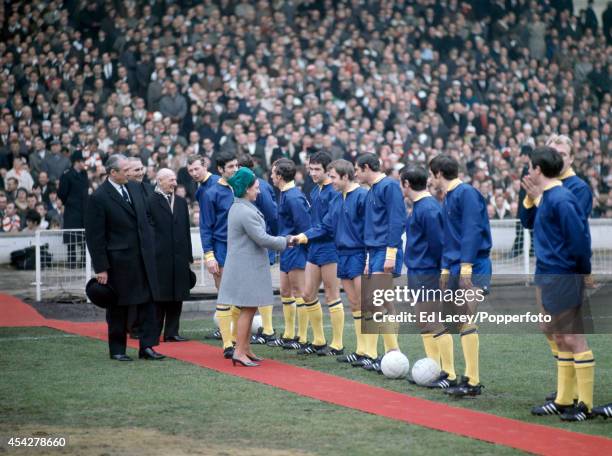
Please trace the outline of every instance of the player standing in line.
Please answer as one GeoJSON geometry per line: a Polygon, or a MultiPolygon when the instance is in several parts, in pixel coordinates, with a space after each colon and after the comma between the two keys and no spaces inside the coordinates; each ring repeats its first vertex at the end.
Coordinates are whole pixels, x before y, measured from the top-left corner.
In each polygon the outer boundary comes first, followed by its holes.
{"type": "MultiPolygon", "coordinates": [[[[270,184],[262,178],[258,178],[260,191],[254,204],[262,214],[265,220],[267,234],[276,235],[277,227],[277,220],[278,216],[274,190],[270,184]]],[[[258,344],[265,344],[276,339],[272,321],[273,305],[259,307],[258,310],[262,317],[262,321],[263,327],[258,330],[257,334],[252,336],[251,343],[258,344]]],[[[238,163],[238,167],[246,167],[253,170],[254,164],[253,160],[250,155],[246,154],[239,158],[238,163]]],[[[275,252],[272,250],[269,251],[270,265],[274,264],[275,252]]]]}
{"type": "MultiPolygon", "coordinates": [[[[559,176],[563,186],[576,196],[587,226],[592,209],[593,196],[590,188],[584,180],[577,176],[572,168],[574,157],[572,140],[567,135],[553,135],[547,140],[546,145],[556,150],[561,156],[563,160],[563,167],[559,176]]],[[[533,183],[531,178],[528,174],[523,180],[522,185],[527,193],[519,213],[523,226],[533,226],[537,212],[542,193],[538,186],[533,183]]],[[[545,333],[556,364],[558,357],[559,348],[551,335],[545,333]]],[[[546,401],[554,401],[556,396],[556,391],[551,393],[546,397],[546,401]]],[[[577,399],[577,392],[574,385],[573,397],[577,399]]],[[[591,285],[590,276],[586,279],[589,285],[591,285]]]]}
{"type": "MultiPolygon", "coordinates": [[[[400,179],[404,194],[413,204],[413,209],[406,222],[406,245],[404,259],[408,273],[408,288],[415,290],[438,290],[439,286],[442,254],[443,248],[443,215],[441,205],[431,194],[427,189],[428,172],[425,168],[408,166],[402,169],[400,179]]],[[[437,362],[441,367],[442,371],[440,377],[428,386],[435,388],[452,386],[447,379],[450,373],[452,379],[456,378],[454,370],[453,339],[451,335],[441,322],[420,325],[422,329],[422,337],[426,355],[437,362]]],[[[416,303],[415,313],[420,316],[422,312],[437,314],[439,303],[424,301],[416,303]]]]}
{"type": "MultiPolygon", "coordinates": [[[[220,153],[216,162],[218,170],[221,176],[216,182],[212,183],[204,189],[200,207],[200,233],[207,269],[213,277],[218,291],[227,252],[227,219],[230,208],[234,201],[234,194],[227,180],[233,176],[237,169],[237,161],[233,153],[220,153]]],[[[236,321],[240,312],[238,308],[228,306],[221,303],[217,303],[215,314],[217,318],[224,348],[224,357],[230,359],[233,353],[232,332],[232,320],[234,320],[234,328],[236,328],[236,321]]]]}
{"type": "MultiPolygon", "coordinates": [[[[444,193],[443,212],[444,241],[442,257],[440,285],[441,290],[471,289],[478,288],[488,291],[492,270],[490,255],[492,240],[486,202],[481,194],[473,186],[463,183],[458,177],[459,163],[451,156],[442,154],[432,159],[429,165],[431,182],[436,190],[444,193]]],[[[435,386],[445,389],[447,394],[459,397],[480,395],[482,388],[479,376],[479,338],[476,324],[462,324],[461,329],[461,342],[465,363],[465,374],[458,384],[453,368],[446,366],[448,375],[447,379],[441,381],[435,386]]],[[[478,302],[474,299],[466,303],[464,312],[475,315],[478,302]]]]}
{"type": "Polygon", "coordinates": [[[360,361],[364,358],[373,359],[376,355],[367,352],[368,343],[366,339],[375,336],[362,334],[361,327],[362,316],[361,305],[361,279],[366,263],[366,251],[363,236],[363,231],[365,216],[367,190],[361,187],[354,181],[355,175],[355,168],[349,161],[341,159],[331,162],[327,167],[328,175],[334,188],[342,196],[333,199],[326,214],[320,222],[304,233],[297,236],[299,243],[311,243],[322,238],[332,238],[338,254],[337,275],[341,280],[350,304],[353,318],[357,344],[355,352],[337,357],[337,362],[350,363],[360,361]]]}
{"type": "MultiPolygon", "coordinates": [[[[298,354],[311,354],[315,353],[320,356],[338,356],[343,354],[344,307],[340,296],[337,269],[338,256],[332,233],[323,232],[309,243],[307,261],[305,271],[305,282],[304,303],[313,332],[313,342],[305,345],[298,350],[298,354]],[[323,315],[321,305],[318,298],[319,287],[322,281],[332,324],[332,342],[327,346],[323,328],[323,315]]],[[[327,167],[331,161],[330,155],[325,152],[317,152],[310,156],[308,168],[311,178],[316,185],[311,192],[310,197],[311,206],[310,211],[312,226],[320,226],[335,201],[340,198],[340,194],[335,190],[327,173],[327,167]]],[[[299,328],[298,335],[301,342],[306,336],[307,328],[299,328]]],[[[299,240],[305,242],[303,235],[299,240]]]]}
{"type": "MultiPolygon", "coordinates": [[[[300,349],[307,345],[306,335],[308,324],[308,319],[302,296],[304,295],[304,270],[306,265],[307,251],[306,247],[302,245],[282,251],[280,259],[280,288],[285,328],[282,337],[268,342],[268,346],[281,346],[286,349],[300,349]],[[301,331],[302,339],[295,337],[296,304],[298,325],[301,331]]],[[[311,225],[309,204],[305,196],[295,185],[296,166],[292,160],[282,158],[273,163],[272,170],[272,179],[274,184],[281,192],[278,208],[278,236],[284,236],[296,235],[309,229],[311,225]]]]}
{"type": "Polygon", "coordinates": [[[546,146],[537,149],[532,153],[529,177],[531,182],[540,188],[541,198],[533,225],[528,224],[527,228],[533,229],[536,258],[536,283],[541,306],[553,318],[545,329],[552,337],[559,349],[557,364],[557,392],[554,400],[532,409],[532,414],[540,416],[560,414],[563,421],[582,421],[592,418],[595,361],[582,330],[582,319],[581,312],[584,294],[584,276],[591,273],[591,252],[589,228],[578,200],[572,192],[563,186],[558,178],[564,165],[562,156],[553,148],[546,146]],[[577,387],[578,403],[574,405],[574,383],[577,387]]]}
{"type": "MultiPolygon", "coordinates": [[[[366,246],[368,255],[367,269],[369,274],[391,274],[396,277],[400,276],[403,261],[402,236],[405,228],[406,212],[402,191],[397,180],[388,177],[380,171],[380,158],[374,154],[364,154],[357,159],[356,176],[361,183],[370,186],[366,199],[366,210],[364,224],[364,242],[366,246]]],[[[383,336],[386,353],[393,350],[399,350],[397,332],[396,328],[391,331],[387,328],[386,332],[383,336]]],[[[375,357],[374,362],[365,357],[358,363],[366,369],[380,372],[380,362],[383,357],[375,357]]],[[[368,347],[367,353],[377,354],[378,337],[374,337],[373,342],[373,347],[368,347]]],[[[387,285],[392,288],[392,282],[387,285]]]]}

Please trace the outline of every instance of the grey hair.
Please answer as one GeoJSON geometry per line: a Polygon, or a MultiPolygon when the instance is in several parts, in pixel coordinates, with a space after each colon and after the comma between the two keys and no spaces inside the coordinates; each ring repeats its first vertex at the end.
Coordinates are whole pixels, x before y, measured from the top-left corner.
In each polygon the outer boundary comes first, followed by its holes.
{"type": "Polygon", "coordinates": [[[159,180],[165,177],[169,177],[170,176],[174,177],[175,175],[174,171],[168,168],[163,168],[159,170],[156,175],[156,178],[159,182],[159,180]]]}
{"type": "Polygon", "coordinates": [[[108,159],[105,165],[106,171],[109,176],[112,170],[118,171],[120,170],[120,166],[119,165],[122,160],[127,160],[127,159],[124,155],[120,154],[112,154],[108,159]]]}

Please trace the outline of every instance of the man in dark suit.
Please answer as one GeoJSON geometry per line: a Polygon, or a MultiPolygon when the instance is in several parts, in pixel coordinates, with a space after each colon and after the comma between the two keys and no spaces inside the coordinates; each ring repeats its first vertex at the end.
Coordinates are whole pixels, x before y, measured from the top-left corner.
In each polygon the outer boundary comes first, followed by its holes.
{"type": "MultiPolygon", "coordinates": [[[[145,173],[145,168],[140,157],[131,156],[127,158],[130,165],[127,172],[128,181],[133,182],[140,186],[143,192],[146,201],[152,193],[153,195],[154,187],[150,184],[143,181],[145,173]]],[[[138,306],[130,306],[128,312],[128,321],[127,326],[129,335],[133,339],[138,339],[140,336],[139,320],[138,311],[138,306]]]]}
{"type": "Polygon", "coordinates": [[[117,301],[107,308],[108,338],[111,359],[121,361],[132,360],[125,354],[127,337],[127,325],[128,309],[130,305],[138,305],[141,331],[139,357],[147,359],[162,359],[164,356],[156,352],[153,348],[157,341],[155,308],[153,302],[158,297],[155,255],[153,248],[153,232],[148,220],[146,204],[142,189],[137,183],[128,182],[127,173],[130,165],[126,157],[118,153],[108,158],[106,163],[107,179],[90,197],[87,205],[85,225],[87,246],[91,255],[93,268],[99,283],[111,285],[117,296],[117,301]]]}
{"type": "Polygon", "coordinates": [[[172,170],[163,167],[157,174],[157,185],[154,192],[148,199],[149,214],[155,237],[155,251],[159,292],[159,301],[157,301],[158,328],[160,337],[163,328],[164,342],[178,342],[187,340],[179,335],[179,323],[183,300],[189,296],[190,284],[190,265],[193,261],[188,206],[184,198],[178,196],[174,193],[177,185],[176,176],[172,170]]]}
{"type": "MultiPolygon", "coordinates": [[[[64,172],[60,179],[58,191],[58,196],[61,200],[64,206],[64,223],[63,228],[67,230],[81,229],[85,227],[85,212],[88,195],[89,182],[85,168],[83,154],[79,151],[74,151],[71,156],[72,167],[64,172]]],[[[63,243],[67,244],[68,254],[68,264],[70,268],[84,267],[85,259],[85,252],[84,237],[82,232],[66,231],[63,236],[63,243]],[[77,263],[77,247],[80,248],[81,253],[77,263]]]]}

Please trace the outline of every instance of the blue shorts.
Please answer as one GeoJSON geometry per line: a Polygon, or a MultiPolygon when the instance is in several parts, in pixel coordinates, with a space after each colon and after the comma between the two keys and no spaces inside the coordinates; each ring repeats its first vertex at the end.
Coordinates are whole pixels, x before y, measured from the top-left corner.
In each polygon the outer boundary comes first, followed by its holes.
{"type": "MultiPolygon", "coordinates": [[[[369,262],[368,266],[369,274],[376,273],[380,273],[384,272],[384,266],[386,255],[386,248],[379,249],[368,249],[369,258],[369,262]]],[[[397,277],[401,274],[402,267],[403,263],[403,253],[401,248],[398,248],[397,250],[395,266],[392,274],[397,277]]]]}
{"type": "Polygon", "coordinates": [[[356,277],[360,276],[364,273],[366,261],[366,252],[364,251],[348,254],[339,254],[338,258],[337,277],[341,279],[348,279],[352,280],[356,277]]]}
{"type": "Polygon", "coordinates": [[[570,309],[578,307],[583,304],[584,296],[584,276],[573,274],[560,274],[558,275],[549,274],[545,275],[535,275],[535,284],[541,289],[541,299],[543,307],[549,314],[554,315],[561,313],[570,309]]]}
{"type": "Polygon", "coordinates": [[[306,246],[300,245],[292,248],[288,248],[281,252],[280,261],[280,268],[281,272],[287,273],[293,270],[300,269],[305,269],[307,254],[306,246]]]}
{"type": "Polygon", "coordinates": [[[334,241],[329,242],[321,242],[323,243],[315,242],[309,244],[308,249],[307,261],[315,265],[320,266],[332,263],[338,263],[338,256],[334,241]]]}
{"type": "MultiPolygon", "coordinates": [[[[490,286],[492,273],[492,264],[489,257],[477,258],[472,265],[472,275],[471,279],[474,286],[484,290],[488,290],[490,286]]],[[[448,289],[459,289],[459,284],[461,264],[457,263],[450,267],[450,275],[448,289]]]]}
{"type": "Polygon", "coordinates": [[[220,241],[213,241],[213,250],[215,258],[217,262],[220,267],[224,267],[226,259],[227,253],[227,243],[220,241]]]}
{"type": "Polygon", "coordinates": [[[408,271],[407,284],[408,282],[408,288],[414,290],[422,289],[426,291],[429,290],[439,290],[440,275],[441,269],[435,268],[433,269],[413,269],[408,271]]]}

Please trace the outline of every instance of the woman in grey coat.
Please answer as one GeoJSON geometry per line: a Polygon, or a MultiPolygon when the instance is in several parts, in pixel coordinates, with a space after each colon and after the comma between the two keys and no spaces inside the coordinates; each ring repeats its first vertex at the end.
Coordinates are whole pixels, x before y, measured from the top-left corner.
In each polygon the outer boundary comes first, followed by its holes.
{"type": "Polygon", "coordinates": [[[263,216],[253,203],[259,193],[259,183],[252,171],[247,168],[240,168],[228,182],[234,191],[236,198],[228,213],[227,256],[218,296],[218,303],[240,307],[241,311],[237,325],[237,338],[232,363],[250,367],[259,365],[255,361],[262,361],[251,352],[250,343],[250,335],[252,320],[258,307],[271,305],[274,301],[268,254],[266,249],[283,250],[288,247],[289,238],[271,236],[267,234],[263,216]]]}

